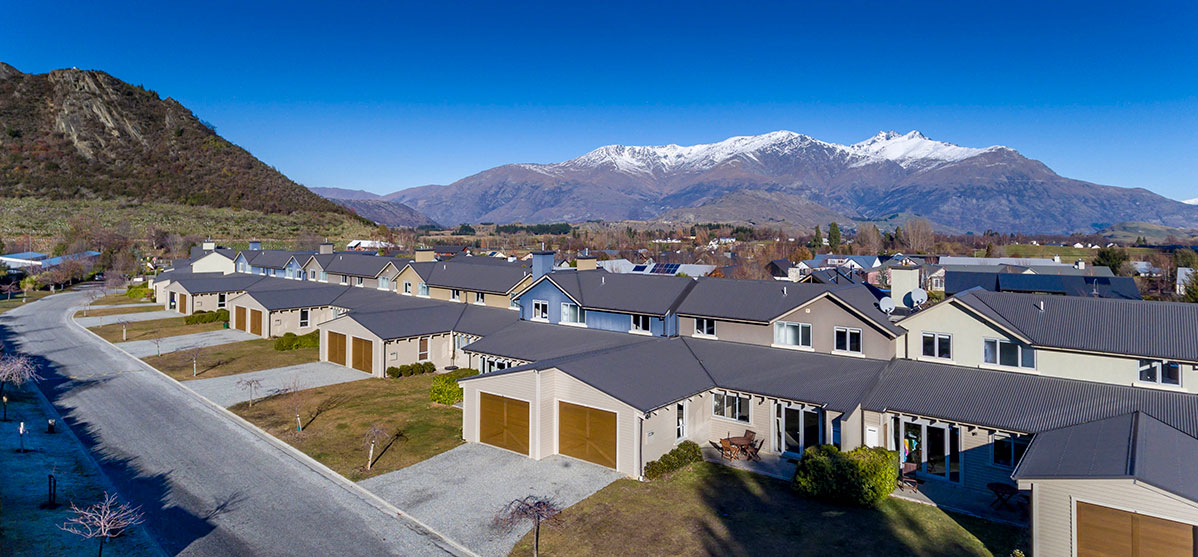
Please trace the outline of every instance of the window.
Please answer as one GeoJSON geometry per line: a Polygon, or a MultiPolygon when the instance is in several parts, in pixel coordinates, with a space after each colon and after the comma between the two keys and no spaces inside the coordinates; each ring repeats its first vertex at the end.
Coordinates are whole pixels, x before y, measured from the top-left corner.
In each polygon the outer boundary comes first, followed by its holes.
{"type": "Polygon", "coordinates": [[[835,327],[835,350],[843,352],[862,353],[861,341],[862,331],[855,328],[835,327]]]}
{"type": "Polygon", "coordinates": [[[461,291],[457,289],[451,289],[450,294],[450,301],[460,301],[461,291]]]}
{"type": "Polygon", "coordinates": [[[310,309],[299,309],[299,328],[306,328],[309,326],[310,314],[310,309]]]}
{"type": "Polygon", "coordinates": [[[1179,363],[1155,360],[1140,360],[1138,369],[1140,382],[1151,383],[1156,383],[1176,386],[1180,385],[1180,377],[1181,367],[1179,363]]]}
{"type": "Polygon", "coordinates": [[[686,415],[686,403],[677,403],[676,406],[675,416],[676,420],[676,441],[683,441],[686,437],[686,426],[687,422],[686,415]]]}
{"type": "Polygon", "coordinates": [[[357,287],[361,287],[364,285],[364,281],[363,277],[355,277],[355,286],[357,287]]]}
{"type": "Polygon", "coordinates": [[[1030,436],[1013,436],[1001,433],[996,433],[992,435],[992,464],[1004,468],[1012,468],[1017,464],[1024,453],[1030,441],[1030,436]]]}
{"type": "Polygon", "coordinates": [[[418,285],[417,296],[428,297],[429,295],[429,288],[427,283],[421,282],[418,285]]]}
{"type": "Polygon", "coordinates": [[[484,293],[480,292],[475,292],[474,297],[474,303],[480,305],[485,304],[485,298],[484,293]]]}
{"type": "Polygon", "coordinates": [[[532,319],[546,321],[548,320],[548,302],[544,300],[533,300],[533,306],[532,319]]]}
{"type": "Polygon", "coordinates": [[[742,396],[729,393],[715,393],[713,396],[713,415],[715,416],[746,423],[750,423],[750,398],[746,396],[742,396]]]}
{"type": "Polygon", "coordinates": [[[631,315],[631,332],[646,333],[650,333],[650,316],[646,315],[631,315]]]}
{"type": "Polygon", "coordinates": [[[219,293],[217,296],[217,308],[226,308],[226,299],[227,293],[219,293]]]}
{"type": "Polygon", "coordinates": [[[518,310],[521,308],[520,302],[518,300],[515,294],[511,294],[509,297],[509,309],[518,310]]]}
{"type": "Polygon", "coordinates": [[[327,272],[321,271],[320,274],[320,281],[323,282],[328,282],[328,276],[327,272]]]}
{"type": "Polygon", "coordinates": [[[347,285],[348,283],[348,277],[345,275],[339,275],[339,281],[340,285],[347,285]]]}
{"type": "Polygon", "coordinates": [[[387,277],[378,277],[378,289],[383,290],[390,290],[390,279],[387,277]]]}
{"type": "Polygon", "coordinates": [[[412,286],[410,281],[403,281],[403,294],[407,295],[411,295],[412,291],[411,286],[412,286]]]}
{"type": "Polygon", "coordinates": [[[313,281],[317,280],[317,271],[315,270],[311,270],[308,272],[308,276],[309,280],[313,281]]]}
{"type": "Polygon", "coordinates": [[[1035,354],[1033,348],[1017,344],[1006,340],[990,339],[984,339],[984,363],[1012,367],[1035,368],[1035,354]]]}
{"type": "Polygon", "coordinates": [[[714,319],[706,318],[695,318],[695,327],[694,334],[701,336],[716,336],[716,327],[714,319]]]}
{"type": "Polygon", "coordinates": [[[418,340],[418,360],[425,361],[429,359],[429,337],[420,337],[418,340]]]}
{"type": "Polygon", "coordinates": [[[952,339],[951,335],[925,332],[922,336],[923,344],[922,354],[926,357],[945,359],[952,360],[952,354],[951,345],[952,339]]]}
{"type": "Polygon", "coordinates": [[[581,324],[585,323],[585,311],[576,304],[567,302],[563,302],[561,306],[561,321],[564,323],[568,323],[581,324]]]}
{"type": "Polygon", "coordinates": [[[777,322],[774,326],[774,344],[782,346],[795,346],[812,348],[812,325],[805,323],[777,322]]]}

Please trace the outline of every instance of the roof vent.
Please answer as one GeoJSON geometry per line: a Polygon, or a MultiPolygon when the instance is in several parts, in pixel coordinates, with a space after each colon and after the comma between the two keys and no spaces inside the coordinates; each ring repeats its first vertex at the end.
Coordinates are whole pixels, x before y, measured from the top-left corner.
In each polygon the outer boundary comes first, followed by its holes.
{"type": "Polygon", "coordinates": [[[1045,308],[1044,300],[1040,300],[1037,304],[1037,308],[1040,312],[1044,312],[1045,308]]]}
{"type": "Polygon", "coordinates": [[[601,286],[605,285],[605,276],[601,276],[601,286]]]}
{"type": "Polygon", "coordinates": [[[783,296],[786,297],[788,293],[787,288],[785,285],[782,289],[783,296]]]}

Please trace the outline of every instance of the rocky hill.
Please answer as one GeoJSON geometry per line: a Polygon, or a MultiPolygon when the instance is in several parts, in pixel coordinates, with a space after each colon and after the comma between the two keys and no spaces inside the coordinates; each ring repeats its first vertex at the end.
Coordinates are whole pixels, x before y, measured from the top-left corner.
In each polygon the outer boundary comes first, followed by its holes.
{"type": "Polygon", "coordinates": [[[161,98],[156,92],[124,82],[101,71],[56,70],[46,74],[27,74],[0,62],[0,182],[0,197],[33,197],[53,199],[122,199],[253,210],[267,213],[322,212],[348,216],[348,212],[332,202],[314,194],[219,135],[184,106],[170,98],[161,98]]]}
{"type": "Polygon", "coordinates": [[[467,222],[539,222],[632,219],[768,222],[776,219],[806,225],[855,220],[887,220],[901,213],[925,217],[947,229],[980,232],[990,229],[1007,232],[1046,233],[1093,232],[1122,221],[1138,221],[1167,226],[1187,226],[1198,220],[1198,207],[1171,200],[1144,189],[1104,186],[1062,177],[1043,164],[1006,147],[970,148],[933,140],[917,132],[902,134],[886,131],[858,144],[840,146],[786,130],[757,136],[735,137],[718,143],[689,146],[605,146],[572,160],[553,164],[510,164],[487,170],[445,186],[422,186],[385,196],[404,203],[445,225],[467,222]]]}
{"type": "Polygon", "coordinates": [[[400,202],[377,199],[358,199],[332,198],[334,202],[352,211],[359,216],[389,227],[404,227],[437,226],[437,223],[425,215],[400,202]]]}

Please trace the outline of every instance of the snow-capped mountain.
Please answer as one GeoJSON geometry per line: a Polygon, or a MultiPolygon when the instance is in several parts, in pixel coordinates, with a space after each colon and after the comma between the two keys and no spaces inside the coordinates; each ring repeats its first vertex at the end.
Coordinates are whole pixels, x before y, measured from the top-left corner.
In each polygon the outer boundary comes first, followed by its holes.
{"type": "Polygon", "coordinates": [[[1194,198],[1194,199],[1187,200],[1182,203],[1185,203],[1191,205],[1198,205],[1198,198],[1194,198]]]}
{"type": "Polygon", "coordinates": [[[1102,186],[1061,177],[1041,163],[1003,146],[975,148],[934,140],[915,130],[905,134],[889,131],[850,146],[828,142],[790,131],[777,131],[761,135],[733,137],[713,144],[643,146],[607,145],[565,162],[546,164],[510,164],[487,170],[445,186],[426,186],[397,192],[386,197],[406,204],[444,224],[468,222],[540,222],[629,219],[713,222],[782,220],[802,224],[887,219],[900,215],[925,216],[941,226],[958,230],[1066,233],[1097,230],[1122,221],[1142,221],[1172,226],[1191,225],[1198,216],[1198,207],[1164,198],[1146,190],[1102,186]]]}

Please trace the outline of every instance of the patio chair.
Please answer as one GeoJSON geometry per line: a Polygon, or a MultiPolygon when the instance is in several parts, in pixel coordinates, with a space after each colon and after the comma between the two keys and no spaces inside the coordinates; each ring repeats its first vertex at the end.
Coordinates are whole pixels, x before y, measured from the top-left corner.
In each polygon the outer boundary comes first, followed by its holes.
{"type": "Polygon", "coordinates": [[[729,439],[725,438],[720,440],[720,443],[723,457],[731,460],[735,460],[739,458],[738,449],[733,445],[731,443],[729,439]]]}
{"type": "Polygon", "coordinates": [[[918,481],[914,475],[918,468],[918,463],[908,462],[901,463],[901,472],[898,479],[898,486],[900,490],[918,491],[918,481]]]}
{"type": "Polygon", "coordinates": [[[751,430],[746,430],[743,436],[750,444],[753,443],[756,437],[756,433],[751,430]]]}
{"type": "Polygon", "coordinates": [[[756,444],[752,444],[745,448],[747,456],[750,460],[756,461],[760,461],[759,452],[760,449],[764,443],[764,440],[759,440],[756,444]]]}

